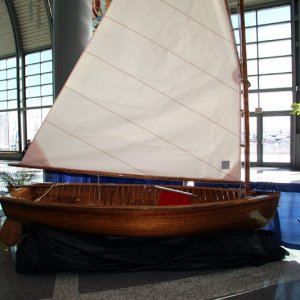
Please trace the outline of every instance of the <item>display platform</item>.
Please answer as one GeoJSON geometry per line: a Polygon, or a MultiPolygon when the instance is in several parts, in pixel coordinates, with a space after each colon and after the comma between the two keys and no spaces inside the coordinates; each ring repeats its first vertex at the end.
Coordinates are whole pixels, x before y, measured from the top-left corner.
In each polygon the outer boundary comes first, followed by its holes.
{"type": "Polygon", "coordinates": [[[58,272],[99,273],[125,272],[147,270],[164,270],[181,271],[205,269],[222,269],[249,266],[259,266],[272,261],[282,260],[288,252],[274,241],[270,231],[252,231],[230,232],[198,236],[163,238],[144,238],[97,236],[70,232],[39,225],[32,225],[26,229],[27,232],[16,250],[16,272],[24,274],[36,274],[58,272]]]}

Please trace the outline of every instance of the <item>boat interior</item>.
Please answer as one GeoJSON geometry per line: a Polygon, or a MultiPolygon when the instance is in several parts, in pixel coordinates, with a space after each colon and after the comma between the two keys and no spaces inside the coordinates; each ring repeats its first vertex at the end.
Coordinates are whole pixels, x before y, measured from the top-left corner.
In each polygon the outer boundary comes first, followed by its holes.
{"type": "MultiPolygon", "coordinates": [[[[50,183],[48,184],[36,184],[31,186],[15,187],[10,193],[12,197],[18,197],[27,200],[52,203],[52,202],[65,203],[76,205],[113,206],[148,206],[163,205],[168,194],[172,195],[174,204],[197,204],[211,202],[217,202],[238,199],[245,197],[243,189],[229,189],[202,187],[180,186],[167,186],[145,185],[124,184],[120,185],[110,184],[82,184],[50,183]]],[[[173,204],[168,202],[168,205],[173,204]]]]}

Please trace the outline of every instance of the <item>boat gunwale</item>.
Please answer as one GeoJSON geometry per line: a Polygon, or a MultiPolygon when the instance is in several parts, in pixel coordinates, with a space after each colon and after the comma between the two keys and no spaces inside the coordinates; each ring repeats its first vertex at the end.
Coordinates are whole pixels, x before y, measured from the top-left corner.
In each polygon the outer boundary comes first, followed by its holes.
{"type": "Polygon", "coordinates": [[[85,205],[76,204],[53,202],[45,202],[30,200],[23,198],[19,198],[11,196],[3,196],[0,198],[0,202],[11,204],[20,204],[25,206],[42,207],[50,207],[54,209],[75,210],[81,209],[85,210],[102,211],[106,210],[108,211],[112,210],[117,211],[127,210],[125,211],[136,210],[143,211],[147,210],[160,211],[174,210],[178,211],[183,210],[196,210],[202,208],[217,207],[223,207],[240,204],[251,204],[255,202],[259,202],[268,198],[273,199],[271,198],[278,197],[278,202],[279,200],[280,192],[272,192],[269,194],[260,194],[253,196],[248,196],[243,198],[239,198],[230,200],[216,201],[200,203],[196,204],[172,205],[112,205],[114,206],[85,205]]]}
{"type": "MultiPolygon", "coordinates": [[[[85,186],[108,187],[125,187],[136,188],[140,187],[157,189],[161,189],[168,188],[173,189],[173,192],[185,192],[189,189],[202,190],[212,190],[228,192],[235,192],[241,194],[245,194],[245,190],[241,187],[232,187],[198,186],[173,185],[171,184],[133,184],[127,183],[129,184],[120,183],[122,184],[116,183],[87,183],[65,182],[67,183],[61,182],[56,183],[52,182],[42,182],[38,183],[34,183],[21,185],[15,185],[12,187],[14,190],[18,190],[22,188],[36,189],[37,188],[49,188],[63,186],[85,186]]],[[[255,190],[250,193],[256,193],[255,190]]],[[[11,195],[9,191],[7,195],[11,195]]],[[[235,182],[235,184],[241,184],[236,182],[235,182]]],[[[4,196],[0,196],[0,199],[4,196]]],[[[13,197],[12,195],[9,197],[13,197]]],[[[190,193],[192,192],[187,192],[190,193]]]]}

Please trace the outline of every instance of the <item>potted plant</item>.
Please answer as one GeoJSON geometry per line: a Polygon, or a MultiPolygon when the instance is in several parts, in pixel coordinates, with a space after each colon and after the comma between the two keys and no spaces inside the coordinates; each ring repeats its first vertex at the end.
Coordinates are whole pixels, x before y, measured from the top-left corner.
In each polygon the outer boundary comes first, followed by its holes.
{"type": "Polygon", "coordinates": [[[8,192],[10,186],[11,187],[17,185],[21,185],[25,184],[30,183],[34,175],[36,175],[37,171],[24,168],[19,168],[16,172],[10,171],[0,171],[0,181],[1,185],[0,190],[0,195],[2,195],[8,192]]]}

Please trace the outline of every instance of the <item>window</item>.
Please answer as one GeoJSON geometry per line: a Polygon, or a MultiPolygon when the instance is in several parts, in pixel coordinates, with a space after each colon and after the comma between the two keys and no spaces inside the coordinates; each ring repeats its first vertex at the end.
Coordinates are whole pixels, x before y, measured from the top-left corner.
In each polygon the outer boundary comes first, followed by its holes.
{"type": "Polygon", "coordinates": [[[33,139],[36,133],[41,125],[49,110],[49,108],[43,108],[46,106],[51,106],[53,103],[53,85],[52,62],[52,50],[46,50],[40,52],[32,53],[25,56],[25,78],[26,112],[26,117],[27,139],[33,139]]]}
{"type": "Polygon", "coordinates": [[[26,115],[27,113],[27,138],[31,140],[33,139],[36,133],[40,127],[43,121],[47,115],[50,109],[51,108],[45,108],[41,109],[33,109],[27,110],[26,115]]]}
{"type": "Polygon", "coordinates": [[[52,52],[53,51],[49,50],[39,52],[26,55],[25,60],[25,66],[26,102],[26,108],[36,107],[53,104],[53,86],[52,63],[52,52]]]}
{"type": "Polygon", "coordinates": [[[18,79],[18,69],[16,56],[0,60],[0,151],[20,151],[19,146],[19,128],[22,128],[21,132],[26,132],[27,138],[32,139],[36,133],[47,114],[50,108],[53,104],[53,85],[52,62],[52,50],[44,50],[25,55],[25,78],[18,79]],[[22,94],[23,79],[25,88],[24,95],[22,94]],[[20,90],[18,90],[18,80],[20,79],[20,90]],[[26,119],[26,124],[22,121],[26,119]],[[18,123],[21,119],[21,124],[18,123]],[[20,100],[24,98],[24,101],[20,100]]]}
{"type": "MultiPolygon", "coordinates": [[[[291,134],[291,117],[289,113],[293,99],[293,76],[292,53],[291,28],[291,9],[290,5],[285,5],[274,7],[248,11],[245,15],[248,79],[251,84],[249,91],[250,129],[250,156],[251,162],[260,165],[267,163],[290,163],[291,134]]],[[[240,39],[238,15],[234,14],[232,20],[236,42],[239,50],[240,39]]]]}
{"type": "Polygon", "coordinates": [[[0,60],[0,151],[18,151],[19,144],[18,133],[18,116],[17,112],[18,104],[17,81],[17,64],[16,57],[9,58],[0,60]]]}

